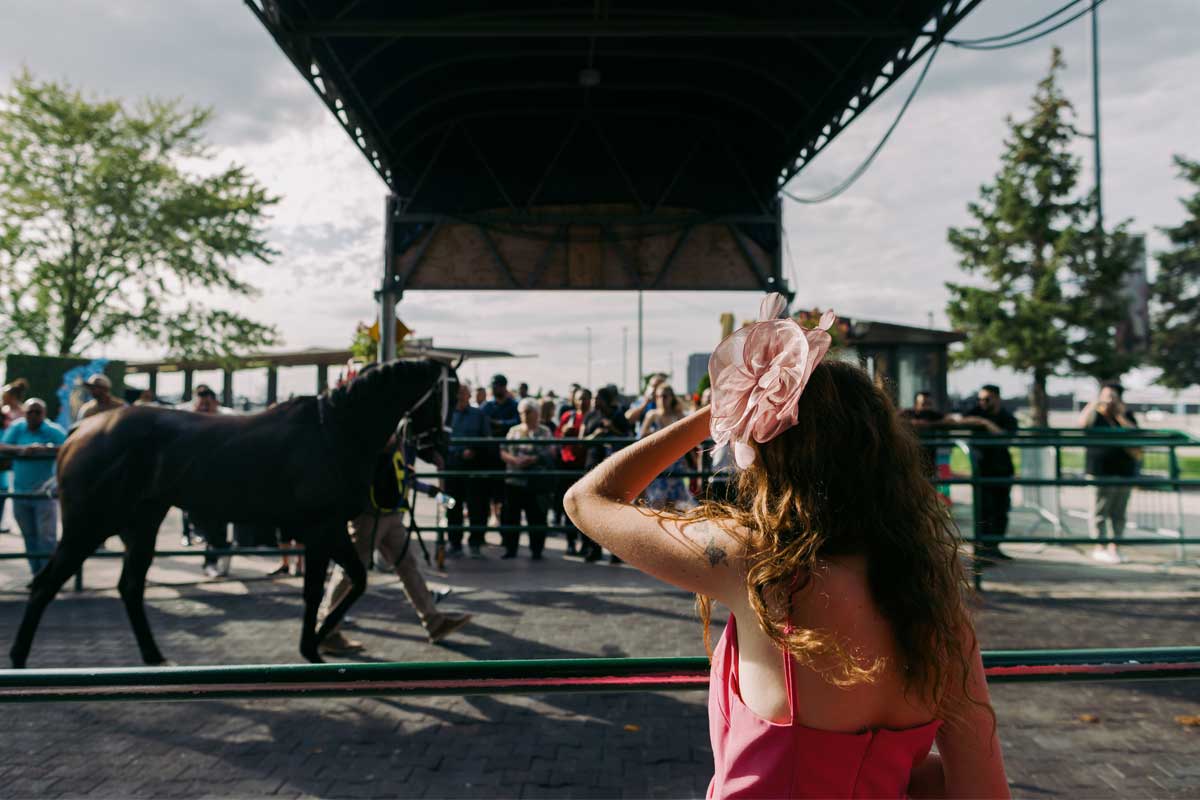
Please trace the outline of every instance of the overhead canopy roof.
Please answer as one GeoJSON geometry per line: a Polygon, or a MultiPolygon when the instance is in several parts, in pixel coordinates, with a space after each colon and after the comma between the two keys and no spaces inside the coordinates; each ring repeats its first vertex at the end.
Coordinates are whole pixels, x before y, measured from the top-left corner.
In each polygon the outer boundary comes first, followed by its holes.
{"type": "MultiPolygon", "coordinates": [[[[640,221],[659,212],[684,212],[737,225],[769,255],[777,251],[777,191],[981,0],[830,0],[820,3],[655,1],[617,6],[606,0],[495,2],[464,0],[394,2],[390,0],[246,0],[281,47],[321,96],[398,199],[401,221],[417,224],[468,220],[486,225],[513,219],[578,220],[588,207],[605,206],[601,216],[640,221]]],[[[417,243],[402,231],[397,252],[417,243]]]]}

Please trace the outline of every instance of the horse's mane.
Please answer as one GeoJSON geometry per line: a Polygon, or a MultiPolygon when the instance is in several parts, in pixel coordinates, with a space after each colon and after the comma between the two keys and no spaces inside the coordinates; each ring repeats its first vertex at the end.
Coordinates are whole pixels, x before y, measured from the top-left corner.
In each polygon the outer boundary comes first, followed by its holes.
{"type": "Polygon", "coordinates": [[[351,410],[377,398],[379,384],[392,377],[392,373],[399,370],[404,372],[417,371],[435,364],[429,359],[408,358],[381,365],[373,363],[369,365],[352,380],[339,386],[329,389],[327,395],[329,404],[332,408],[351,410]]]}

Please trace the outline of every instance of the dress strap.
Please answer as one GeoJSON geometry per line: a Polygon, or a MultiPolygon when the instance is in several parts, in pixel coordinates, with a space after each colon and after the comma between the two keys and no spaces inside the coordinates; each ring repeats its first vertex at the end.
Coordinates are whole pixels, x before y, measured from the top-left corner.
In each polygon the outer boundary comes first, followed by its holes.
{"type": "MultiPolygon", "coordinates": [[[[796,716],[796,703],[794,693],[794,680],[793,676],[794,664],[790,653],[785,647],[782,652],[784,663],[784,673],[790,719],[790,724],[795,724],[796,716]]],[[[790,618],[790,607],[791,601],[800,583],[800,576],[798,572],[793,577],[788,594],[786,614],[786,623],[784,629],[785,635],[790,635],[795,630],[790,618]]]]}

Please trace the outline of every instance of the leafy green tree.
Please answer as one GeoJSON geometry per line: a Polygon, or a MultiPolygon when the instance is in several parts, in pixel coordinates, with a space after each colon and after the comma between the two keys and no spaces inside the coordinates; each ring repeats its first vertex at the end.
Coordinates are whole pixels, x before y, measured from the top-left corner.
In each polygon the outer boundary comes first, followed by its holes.
{"type": "Polygon", "coordinates": [[[276,330],[230,311],[210,308],[192,298],[218,292],[252,297],[256,290],[236,277],[233,266],[243,258],[268,263],[277,253],[268,246],[263,230],[265,209],[277,201],[239,165],[219,167],[202,139],[210,111],[182,108],[178,102],[144,101],[131,108],[119,101],[85,99],[77,90],[22,73],[0,99],[0,333],[11,346],[68,356],[123,336],[165,345],[172,356],[227,355],[278,342],[276,330]]]}
{"type": "Polygon", "coordinates": [[[1126,312],[1120,285],[1136,247],[1122,223],[1111,235],[1096,231],[1094,198],[1077,192],[1082,167],[1069,148],[1079,134],[1073,124],[1074,109],[1055,82],[1064,65],[1059,50],[1054,50],[1048,75],[1036,86],[1029,119],[1014,121],[1010,116],[1000,170],[992,182],[981,187],[979,200],[967,206],[976,224],[948,230],[948,240],[960,257],[960,268],[975,280],[971,284],[947,282],[950,298],[947,309],[951,322],[968,337],[954,359],[959,363],[983,360],[1029,374],[1031,380],[1029,400],[1035,425],[1047,425],[1046,386],[1049,376],[1086,374],[1101,378],[1117,377],[1131,366],[1137,357],[1118,348],[1116,331],[1126,312]]]}
{"type": "Polygon", "coordinates": [[[1181,201],[1189,217],[1179,225],[1161,229],[1171,242],[1172,249],[1157,253],[1158,271],[1153,287],[1152,363],[1163,371],[1157,382],[1171,388],[1183,388],[1200,383],[1200,163],[1177,155],[1174,160],[1182,177],[1192,185],[1195,193],[1181,201]]]}

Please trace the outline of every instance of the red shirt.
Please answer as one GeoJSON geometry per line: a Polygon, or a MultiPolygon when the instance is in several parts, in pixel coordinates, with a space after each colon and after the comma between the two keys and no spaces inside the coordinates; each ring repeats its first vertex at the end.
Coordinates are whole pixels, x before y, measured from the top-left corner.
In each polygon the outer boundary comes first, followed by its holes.
{"type": "MultiPolygon", "coordinates": [[[[557,438],[562,438],[578,439],[584,425],[584,417],[580,412],[573,410],[563,412],[560,422],[555,434],[557,438]]],[[[586,446],[582,444],[576,445],[563,445],[560,449],[560,459],[563,464],[572,467],[582,467],[585,461],[586,451],[586,446]]]]}

